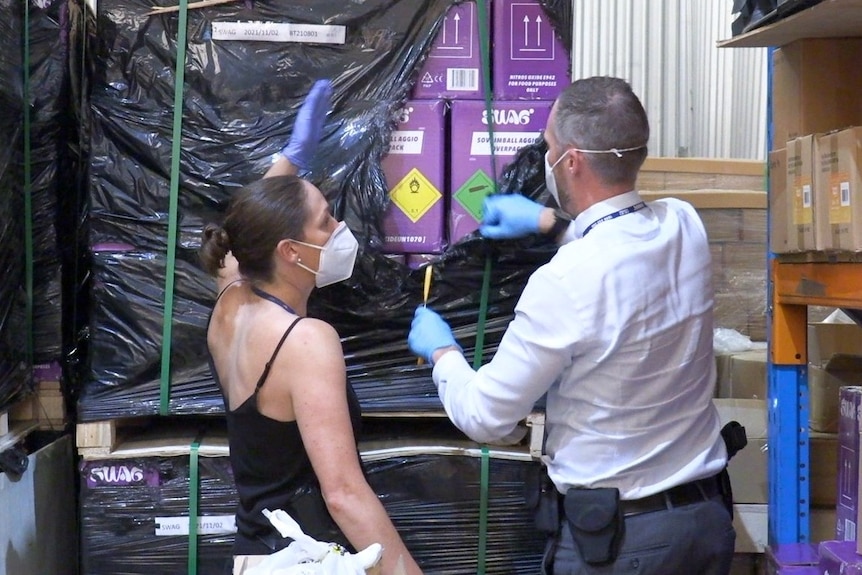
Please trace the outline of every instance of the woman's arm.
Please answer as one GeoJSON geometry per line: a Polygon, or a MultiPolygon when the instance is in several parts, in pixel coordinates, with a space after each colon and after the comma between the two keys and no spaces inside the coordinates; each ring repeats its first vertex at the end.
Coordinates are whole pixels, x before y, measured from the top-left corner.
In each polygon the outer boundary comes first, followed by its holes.
{"type": "Polygon", "coordinates": [[[382,505],[363,475],[357,451],[346,399],[346,379],[343,353],[337,333],[326,323],[314,320],[303,320],[289,339],[291,363],[289,387],[294,412],[304,444],[321,487],[328,510],[353,546],[360,550],[375,542],[383,545],[382,575],[393,574],[400,560],[408,575],[420,574],[421,570],[409,553],[382,505]]]}

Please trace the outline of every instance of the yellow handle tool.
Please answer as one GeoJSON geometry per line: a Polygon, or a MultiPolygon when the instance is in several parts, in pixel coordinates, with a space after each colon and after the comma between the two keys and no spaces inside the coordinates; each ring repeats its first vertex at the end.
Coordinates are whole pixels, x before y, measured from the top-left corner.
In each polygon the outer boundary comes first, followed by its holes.
{"type": "MultiPolygon", "coordinates": [[[[433,266],[429,264],[427,264],[425,271],[424,281],[423,298],[423,305],[427,305],[427,301],[429,296],[432,274],[433,266]]],[[[417,365],[421,365],[425,362],[422,357],[419,357],[417,361],[417,365]]]]}

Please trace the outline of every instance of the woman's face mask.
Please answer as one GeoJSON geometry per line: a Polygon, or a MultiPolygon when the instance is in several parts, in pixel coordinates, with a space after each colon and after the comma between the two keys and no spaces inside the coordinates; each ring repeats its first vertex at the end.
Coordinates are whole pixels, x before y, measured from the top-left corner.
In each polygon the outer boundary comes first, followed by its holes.
{"type": "Polygon", "coordinates": [[[315,275],[315,283],[316,287],[322,287],[343,281],[351,277],[353,270],[358,250],[358,242],[346,224],[342,220],[323,246],[292,240],[296,243],[321,250],[317,272],[298,262],[299,266],[315,275]]]}

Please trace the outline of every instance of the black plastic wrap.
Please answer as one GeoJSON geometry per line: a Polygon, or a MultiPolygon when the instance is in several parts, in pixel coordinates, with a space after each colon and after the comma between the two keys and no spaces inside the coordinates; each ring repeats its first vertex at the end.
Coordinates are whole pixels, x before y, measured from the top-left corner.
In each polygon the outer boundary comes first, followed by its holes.
{"type": "MultiPolygon", "coordinates": [[[[221,411],[221,399],[205,364],[204,322],[180,319],[181,310],[193,299],[195,306],[212,306],[215,286],[192,261],[203,225],[220,217],[234,189],[261,176],[288,137],[298,107],[315,78],[329,77],[334,83],[333,111],[328,117],[320,150],[308,177],[325,192],[337,217],[345,220],[360,240],[361,251],[352,280],[314,292],[309,313],[331,322],[343,338],[350,376],[365,411],[441,409],[427,367],[419,367],[405,343],[413,308],[421,301],[422,271],[411,270],[382,255],[379,224],[389,199],[379,160],[386,152],[393,114],[407,98],[413,75],[453,0],[376,0],[362,3],[316,2],[313,7],[275,3],[235,4],[190,10],[180,163],[178,259],[189,263],[182,276],[203,291],[178,296],[173,316],[189,339],[172,342],[171,413],[221,411]],[[211,22],[242,20],[346,25],[345,45],[210,41],[211,22]]],[[[89,356],[77,411],[82,421],[157,413],[163,305],[156,296],[165,283],[172,130],[177,14],[146,16],[154,3],[140,0],[100,0],[95,29],[89,35],[94,63],[90,77],[88,203],[89,246],[120,245],[153,258],[126,278],[106,277],[100,253],[93,253],[89,356]],[[141,272],[152,295],[130,315],[108,311],[126,306],[124,288],[138,282],[141,272]],[[109,292],[98,286],[115,285],[109,292]]],[[[492,354],[528,275],[552,255],[554,247],[538,242],[492,244],[473,237],[449,249],[436,263],[430,303],[451,321],[466,349],[472,346],[486,254],[495,261],[485,351],[492,354]]],[[[514,170],[502,180],[514,190],[541,190],[542,148],[538,145],[516,158],[514,170]]]]}
{"type": "Polygon", "coordinates": [[[26,352],[26,313],[24,283],[24,235],[23,170],[24,154],[23,29],[23,5],[19,2],[0,3],[0,277],[4,278],[0,286],[0,412],[30,390],[30,369],[26,352]]]}
{"type": "MultiPolygon", "coordinates": [[[[117,410],[128,417],[159,413],[161,364],[162,314],[165,298],[163,273],[166,258],[163,253],[103,250],[92,253],[93,274],[90,345],[92,380],[82,392],[78,402],[87,407],[86,416],[91,419],[111,419],[117,410]]],[[[223,412],[223,402],[212,382],[207,364],[205,331],[208,316],[212,305],[211,280],[196,267],[196,253],[179,252],[193,259],[195,264],[179,257],[175,263],[174,307],[175,319],[172,325],[171,341],[172,389],[170,396],[170,412],[180,414],[223,412]]]]}
{"type": "MultiPolygon", "coordinates": [[[[149,575],[153,573],[178,573],[186,571],[188,538],[183,535],[172,536],[156,535],[156,517],[188,517],[189,456],[132,458],[83,461],[80,466],[81,575],[149,575]]],[[[444,441],[432,447],[399,448],[364,463],[367,477],[414,558],[428,575],[476,573],[479,550],[481,480],[481,459],[478,447],[444,441]]],[[[534,527],[532,512],[526,503],[527,491],[536,487],[541,467],[539,462],[529,460],[521,454],[503,457],[492,451],[489,458],[486,561],[486,574],[537,574],[546,539],[534,527]]],[[[199,457],[199,516],[215,519],[234,515],[237,499],[228,457],[199,457]]],[[[231,557],[232,534],[199,535],[198,575],[219,575],[231,557]]],[[[382,447],[393,449],[397,444],[389,443],[382,447]]]]}
{"type": "MultiPolygon", "coordinates": [[[[80,551],[81,575],[149,575],[187,572],[189,539],[187,535],[156,535],[157,518],[189,518],[189,456],[178,457],[148,457],[83,461],[80,465],[80,551]]],[[[232,517],[235,513],[237,498],[228,457],[199,457],[199,517],[232,517]]],[[[223,575],[231,556],[234,534],[198,535],[198,575],[223,575]]]]}
{"type": "Polygon", "coordinates": [[[41,363],[60,361],[62,354],[62,285],[60,244],[61,228],[68,228],[64,233],[71,234],[70,226],[63,226],[60,207],[63,196],[75,194],[74,180],[69,177],[73,172],[70,164],[68,143],[73,136],[75,126],[70,122],[69,107],[68,34],[69,30],[68,7],[66,0],[57,0],[51,3],[43,2],[38,6],[31,5],[29,14],[30,28],[29,44],[31,116],[31,193],[33,209],[33,342],[34,362],[41,363]]]}
{"type": "MultiPolygon", "coordinates": [[[[399,455],[365,464],[369,484],[378,495],[406,545],[426,574],[459,575],[478,572],[481,480],[481,459],[476,449],[473,455],[423,454],[399,455]]],[[[490,574],[539,574],[546,538],[535,528],[533,512],[526,504],[527,489],[536,488],[541,468],[540,462],[491,458],[489,458],[486,559],[484,572],[490,574]]]]}

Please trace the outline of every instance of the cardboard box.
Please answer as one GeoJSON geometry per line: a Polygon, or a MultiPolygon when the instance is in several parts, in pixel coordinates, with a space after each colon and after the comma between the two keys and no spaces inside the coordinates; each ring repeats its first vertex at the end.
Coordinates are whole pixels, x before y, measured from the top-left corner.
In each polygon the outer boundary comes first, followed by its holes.
{"type": "Polygon", "coordinates": [[[835,355],[851,355],[862,356],[862,328],[854,323],[842,323],[812,322],[808,325],[808,360],[809,364],[821,367],[835,355]]]}
{"type": "Polygon", "coordinates": [[[839,440],[836,515],[836,535],[834,539],[856,541],[858,502],[858,490],[860,410],[862,406],[862,387],[848,386],[840,388],[840,408],[838,430],[839,440]]]}
{"type": "Polygon", "coordinates": [[[798,252],[802,250],[798,234],[790,233],[790,227],[793,220],[794,206],[794,196],[787,184],[787,152],[786,147],[769,153],[768,159],[769,165],[769,187],[768,192],[769,204],[770,248],[773,253],[787,253],[798,252]]]}
{"type": "Polygon", "coordinates": [[[862,157],[862,127],[854,128],[820,136],[817,143],[819,166],[815,204],[815,211],[821,204],[828,207],[828,226],[830,238],[829,244],[832,249],[847,251],[862,251],[862,182],[859,170],[862,157]]]}
{"type": "Polygon", "coordinates": [[[380,162],[388,185],[390,202],[384,214],[382,225],[384,240],[384,250],[391,253],[434,253],[443,251],[445,247],[445,203],[443,199],[445,188],[445,117],[446,103],[441,100],[407,101],[399,114],[399,123],[391,133],[389,152],[380,162]]]}
{"type": "MultiPolygon", "coordinates": [[[[427,59],[420,69],[412,94],[413,99],[484,99],[486,88],[481,66],[481,49],[479,33],[478,9],[475,1],[468,1],[450,7],[430,49],[427,59]]],[[[486,30],[490,30],[490,22],[486,22],[486,30]]]]}
{"type": "Polygon", "coordinates": [[[838,435],[834,433],[830,434],[826,433],[812,432],[809,436],[809,495],[811,505],[821,507],[835,507],[837,499],[838,447],[838,435]]]}
{"type": "Polygon", "coordinates": [[[813,365],[808,365],[809,407],[809,425],[812,430],[821,432],[836,433],[838,429],[840,397],[840,387],[845,386],[862,386],[862,356],[835,354],[820,367],[813,365]]]}
{"type": "Polygon", "coordinates": [[[730,354],[716,355],[718,397],[723,398],[758,399],[763,400],[767,399],[767,351],[765,348],[760,350],[753,350],[730,354]]]}
{"type": "Polygon", "coordinates": [[[570,66],[569,50],[558,38],[539,0],[494,0],[493,7],[492,57],[493,65],[493,94],[495,100],[554,100],[570,82],[570,66]]]}
{"type": "Polygon", "coordinates": [[[808,135],[787,142],[787,171],[786,175],[787,195],[793,203],[787,234],[791,236],[796,236],[795,243],[801,251],[816,250],[814,202],[815,174],[813,166],[816,150],[816,138],[812,135],[808,135]]]}
{"type": "Polygon", "coordinates": [[[858,72],[859,61],[862,61],[862,39],[802,39],[785,45],[773,51],[772,101],[773,149],[783,148],[789,140],[812,133],[825,132],[856,125],[862,125],[862,99],[858,98],[862,90],[862,76],[858,72]]]}
{"type": "Polygon", "coordinates": [[[495,102],[492,109],[496,168],[496,175],[493,168],[485,102],[478,101],[456,100],[451,102],[450,161],[450,186],[451,196],[449,220],[449,243],[453,244],[477,229],[481,220],[484,199],[495,190],[495,180],[515,154],[524,146],[534,143],[540,136],[546,125],[552,102],[495,102]]]}
{"type": "Polygon", "coordinates": [[[822,541],[819,545],[819,554],[820,558],[819,565],[822,574],[827,575],[862,575],[862,557],[857,554],[855,541],[834,541],[822,541]]]}
{"type": "Polygon", "coordinates": [[[765,400],[745,399],[719,399],[713,400],[718,410],[722,426],[730,421],[735,420],[745,427],[748,440],[747,446],[736,454],[728,466],[733,494],[734,503],[745,504],[764,504],[768,502],[767,447],[767,417],[765,400]]]}

